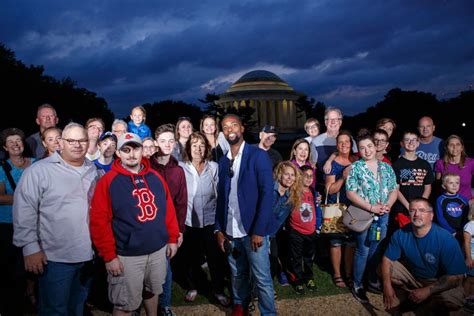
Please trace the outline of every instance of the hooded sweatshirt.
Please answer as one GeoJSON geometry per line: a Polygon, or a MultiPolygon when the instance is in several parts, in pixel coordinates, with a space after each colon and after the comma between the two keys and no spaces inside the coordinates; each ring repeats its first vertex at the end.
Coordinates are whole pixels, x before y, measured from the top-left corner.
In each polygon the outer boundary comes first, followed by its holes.
{"type": "Polygon", "coordinates": [[[185,223],[187,212],[187,188],[185,174],[182,167],[178,165],[178,160],[171,155],[168,163],[164,165],[157,162],[158,153],[155,153],[150,159],[151,167],[159,172],[159,173],[166,181],[170,191],[176,212],[176,215],[180,232],[184,234],[185,227],[185,223]]]}
{"type": "Polygon", "coordinates": [[[100,255],[107,263],[119,255],[126,256],[137,256],[150,254],[162,248],[168,243],[177,243],[179,231],[172,199],[167,184],[157,171],[153,170],[150,166],[148,159],[143,159],[141,163],[143,167],[138,173],[132,173],[123,167],[120,159],[115,159],[111,170],[99,180],[92,200],[90,216],[90,228],[92,240],[100,255]]]}

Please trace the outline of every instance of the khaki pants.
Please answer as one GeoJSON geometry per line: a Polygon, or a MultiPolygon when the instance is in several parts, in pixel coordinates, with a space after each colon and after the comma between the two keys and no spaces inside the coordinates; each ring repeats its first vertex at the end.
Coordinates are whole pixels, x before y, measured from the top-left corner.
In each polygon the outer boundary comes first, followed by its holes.
{"type": "MultiPolygon", "coordinates": [[[[408,299],[409,291],[427,286],[436,282],[438,279],[429,279],[431,280],[415,278],[407,269],[403,264],[398,261],[391,262],[393,267],[391,276],[392,284],[401,303],[408,299]]],[[[457,287],[431,296],[422,304],[426,307],[430,309],[437,307],[450,310],[457,310],[463,306],[464,292],[462,285],[457,287]]]]}

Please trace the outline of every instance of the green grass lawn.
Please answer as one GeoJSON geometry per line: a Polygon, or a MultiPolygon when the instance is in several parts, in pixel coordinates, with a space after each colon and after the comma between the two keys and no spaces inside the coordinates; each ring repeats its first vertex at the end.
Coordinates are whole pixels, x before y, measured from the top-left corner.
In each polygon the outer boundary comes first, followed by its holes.
{"type": "MultiPolygon", "coordinates": [[[[278,295],[278,299],[287,299],[318,296],[326,296],[345,293],[349,292],[348,288],[341,289],[336,287],[332,281],[331,274],[327,272],[320,270],[318,266],[314,265],[313,269],[317,286],[317,290],[312,292],[306,291],[304,295],[297,295],[292,286],[281,287],[278,282],[274,279],[274,287],[278,295]]],[[[199,294],[194,302],[188,302],[184,300],[185,292],[177,283],[173,283],[172,300],[172,306],[210,304],[211,303],[216,304],[215,300],[210,301],[207,297],[199,294]]]]}

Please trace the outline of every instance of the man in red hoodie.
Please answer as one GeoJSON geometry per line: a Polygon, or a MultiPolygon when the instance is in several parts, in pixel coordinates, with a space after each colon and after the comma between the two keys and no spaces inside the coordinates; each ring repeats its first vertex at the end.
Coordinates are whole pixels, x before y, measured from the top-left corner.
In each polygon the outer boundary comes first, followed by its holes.
{"type": "Polygon", "coordinates": [[[100,255],[104,259],[108,274],[109,290],[109,298],[114,306],[114,315],[129,315],[138,308],[142,300],[143,289],[153,294],[143,300],[147,315],[156,315],[159,295],[166,276],[166,256],[173,257],[177,250],[177,244],[179,233],[174,206],[167,184],[159,174],[151,168],[147,159],[142,159],[143,151],[141,139],[136,134],[126,133],[119,138],[117,154],[118,158],[114,162],[111,170],[99,180],[92,200],[90,216],[90,228],[92,240],[100,255]]]}

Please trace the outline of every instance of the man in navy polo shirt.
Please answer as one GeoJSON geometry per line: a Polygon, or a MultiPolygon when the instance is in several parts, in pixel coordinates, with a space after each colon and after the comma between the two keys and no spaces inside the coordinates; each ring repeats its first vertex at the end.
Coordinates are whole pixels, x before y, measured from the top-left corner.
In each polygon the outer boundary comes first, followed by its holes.
{"type": "Polygon", "coordinates": [[[384,306],[389,310],[398,309],[402,303],[410,301],[418,305],[417,308],[436,308],[437,312],[457,310],[463,305],[463,293],[462,282],[467,269],[459,244],[450,233],[437,225],[432,223],[433,219],[433,208],[426,198],[414,198],[409,205],[409,212],[411,223],[393,234],[382,261],[381,270],[383,281],[384,306]]]}

